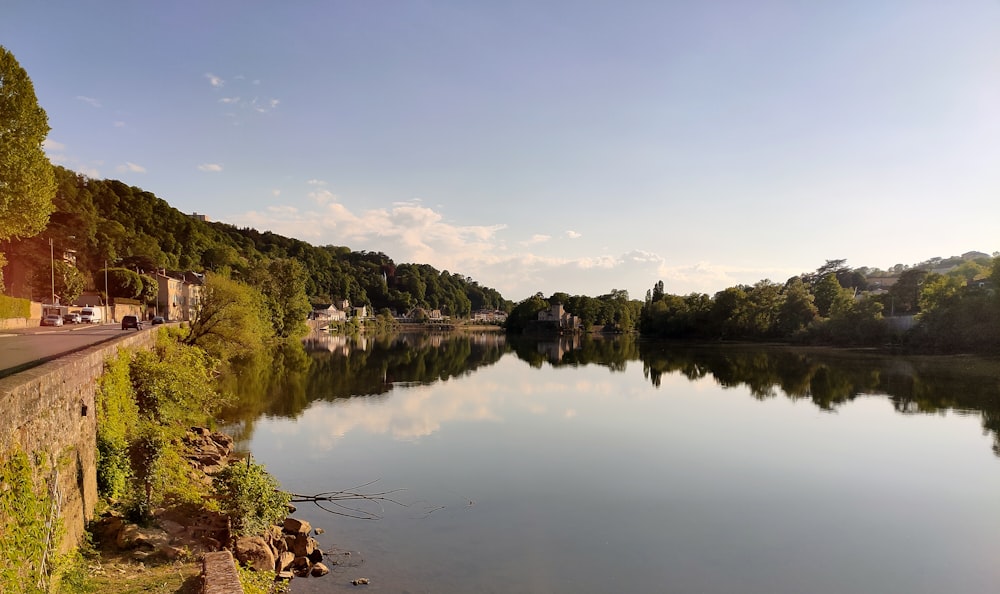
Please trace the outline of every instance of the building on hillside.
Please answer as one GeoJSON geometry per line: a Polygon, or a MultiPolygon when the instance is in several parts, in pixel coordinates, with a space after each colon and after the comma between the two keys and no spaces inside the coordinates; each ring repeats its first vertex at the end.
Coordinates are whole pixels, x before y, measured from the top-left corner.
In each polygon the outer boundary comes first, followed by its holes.
{"type": "Polygon", "coordinates": [[[190,321],[194,318],[200,305],[204,276],[194,273],[171,275],[158,271],[156,275],[158,285],[157,306],[158,313],[169,320],[190,321]]]}
{"type": "Polygon", "coordinates": [[[507,313],[501,310],[482,309],[472,313],[472,319],[474,322],[493,323],[502,323],[506,321],[507,317],[507,313]]]}
{"type": "Polygon", "coordinates": [[[580,318],[565,311],[562,304],[552,304],[548,309],[538,312],[537,320],[540,325],[551,326],[559,330],[573,330],[578,329],[581,325],[580,318]]]}
{"type": "Polygon", "coordinates": [[[332,322],[342,322],[347,320],[347,311],[338,307],[334,304],[322,304],[314,306],[310,319],[332,322]]]}

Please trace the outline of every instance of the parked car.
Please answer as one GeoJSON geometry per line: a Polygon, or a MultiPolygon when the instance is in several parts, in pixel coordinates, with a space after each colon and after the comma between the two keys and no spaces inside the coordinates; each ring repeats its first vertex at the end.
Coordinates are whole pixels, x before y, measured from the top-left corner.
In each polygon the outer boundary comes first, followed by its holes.
{"type": "Polygon", "coordinates": [[[81,317],[79,313],[68,313],[63,316],[64,323],[69,324],[77,324],[81,323],[81,317]]]}
{"type": "Polygon", "coordinates": [[[81,319],[81,323],[100,324],[103,317],[101,308],[86,307],[80,310],[81,319]]]}
{"type": "Polygon", "coordinates": [[[151,323],[153,325],[165,324],[165,319],[161,316],[156,316],[152,318],[151,323]]]}
{"type": "Polygon", "coordinates": [[[133,328],[137,330],[141,329],[142,324],[138,317],[133,315],[127,315],[123,316],[121,324],[121,329],[125,330],[129,328],[133,328]]]}
{"type": "Polygon", "coordinates": [[[63,326],[63,320],[61,316],[53,314],[47,315],[42,318],[41,323],[42,326],[63,326]]]}

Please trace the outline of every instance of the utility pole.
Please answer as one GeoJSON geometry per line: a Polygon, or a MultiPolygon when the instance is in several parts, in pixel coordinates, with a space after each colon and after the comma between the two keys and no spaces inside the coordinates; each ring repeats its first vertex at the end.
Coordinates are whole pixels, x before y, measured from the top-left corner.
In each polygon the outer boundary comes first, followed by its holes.
{"type": "Polygon", "coordinates": [[[104,319],[106,322],[109,318],[108,303],[110,301],[110,297],[108,289],[108,271],[107,258],[104,262],[105,264],[105,312],[104,319]]]}
{"type": "Polygon", "coordinates": [[[49,240],[50,246],[51,279],[51,299],[50,304],[55,305],[56,303],[54,287],[54,247],[53,240],[50,236],[49,240]]]}

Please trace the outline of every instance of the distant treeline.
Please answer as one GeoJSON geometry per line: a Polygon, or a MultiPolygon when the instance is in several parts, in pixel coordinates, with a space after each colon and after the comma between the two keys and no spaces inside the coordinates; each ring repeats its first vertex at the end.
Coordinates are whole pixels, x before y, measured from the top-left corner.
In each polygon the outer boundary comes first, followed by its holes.
{"type": "Polygon", "coordinates": [[[116,180],[93,180],[58,166],[54,167],[58,190],[53,200],[55,208],[44,231],[34,237],[8,242],[0,247],[14,268],[5,272],[9,293],[20,296],[48,297],[50,289],[50,248],[60,263],[64,254],[75,256],[75,267],[60,264],[57,275],[74,276],[78,270],[83,280],[69,280],[93,289],[103,288],[102,272],[106,265],[151,273],[162,268],[171,271],[226,271],[235,278],[250,278],[249,272],[268,260],[293,259],[301,263],[307,273],[306,293],[314,303],[330,303],[337,299],[348,299],[354,305],[367,305],[376,313],[385,308],[403,312],[413,307],[441,310],[443,314],[463,318],[476,309],[509,309],[510,305],[497,291],[462,275],[439,271],[427,264],[398,264],[381,252],[352,251],[349,247],[330,245],[318,246],[269,232],[208,221],[183,213],[152,193],[116,180]]]}
{"type": "Polygon", "coordinates": [[[866,268],[849,268],[844,260],[829,260],[815,271],[790,278],[783,285],[765,279],[753,285],[738,285],[713,294],[670,295],[660,280],[647,293],[644,301],[630,300],[626,291],[616,291],[597,297],[556,293],[546,299],[541,292],[516,304],[508,317],[507,330],[517,334],[553,304],[562,304],[566,312],[581,317],[583,330],[610,330],[620,332],[640,332],[644,337],[699,341],[769,341],[846,346],[876,346],[895,345],[914,350],[945,352],[1000,352],[1000,258],[981,254],[977,257],[934,259],[911,267],[898,265],[888,272],[866,268]]]}
{"type": "Polygon", "coordinates": [[[765,279],[751,286],[743,285],[728,288],[712,296],[697,293],[681,296],[666,293],[661,280],[647,294],[638,326],[644,336],[676,339],[765,341],[770,340],[854,346],[880,346],[891,343],[917,350],[1000,352],[1000,257],[966,260],[946,273],[932,272],[927,265],[902,270],[886,290],[869,287],[865,275],[845,266],[844,260],[831,260],[812,273],[795,276],[782,285],[765,279]],[[913,326],[903,332],[904,324],[893,326],[888,317],[913,316],[913,326]]]}

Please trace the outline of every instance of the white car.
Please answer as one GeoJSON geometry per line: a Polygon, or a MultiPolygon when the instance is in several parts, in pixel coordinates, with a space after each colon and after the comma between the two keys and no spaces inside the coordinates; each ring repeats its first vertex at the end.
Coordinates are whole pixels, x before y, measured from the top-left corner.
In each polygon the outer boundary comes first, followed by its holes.
{"type": "Polygon", "coordinates": [[[42,318],[41,323],[42,326],[63,326],[63,320],[61,316],[52,314],[54,315],[47,315],[42,318]]]}

